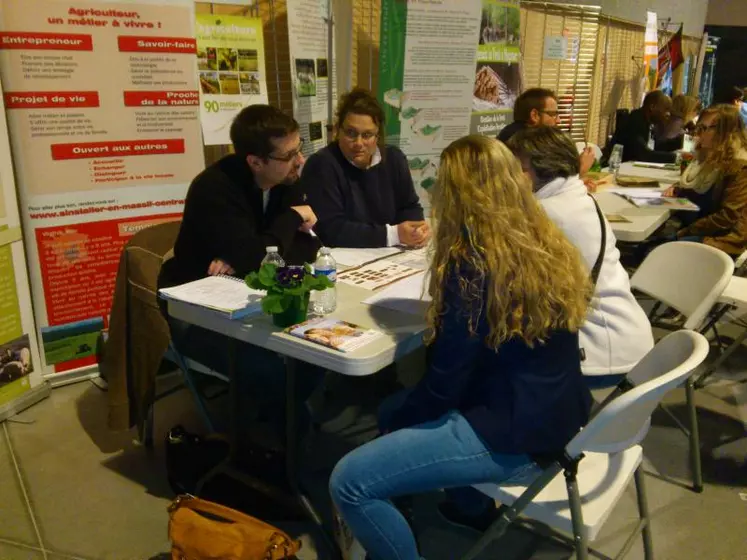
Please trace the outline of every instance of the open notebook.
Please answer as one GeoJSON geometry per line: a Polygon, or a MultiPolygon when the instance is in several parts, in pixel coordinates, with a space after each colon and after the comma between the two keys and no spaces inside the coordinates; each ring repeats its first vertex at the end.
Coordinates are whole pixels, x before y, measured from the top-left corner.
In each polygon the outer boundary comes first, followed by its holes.
{"type": "Polygon", "coordinates": [[[248,287],[243,279],[224,275],[217,275],[204,278],[174,287],[159,290],[160,297],[167,299],[173,299],[204,307],[226,315],[231,319],[239,319],[255,313],[261,312],[261,300],[266,294],[262,291],[254,290],[248,287]]]}

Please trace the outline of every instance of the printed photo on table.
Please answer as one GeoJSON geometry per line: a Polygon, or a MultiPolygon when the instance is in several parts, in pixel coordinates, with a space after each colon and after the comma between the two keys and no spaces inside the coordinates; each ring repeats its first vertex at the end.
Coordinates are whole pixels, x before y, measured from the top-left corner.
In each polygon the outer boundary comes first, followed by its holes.
{"type": "Polygon", "coordinates": [[[257,50],[243,49],[238,49],[238,70],[242,72],[258,72],[259,68],[258,54],[257,50]]]}
{"type": "Polygon", "coordinates": [[[521,76],[518,64],[500,63],[491,63],[479,62],[476,67],[476,71],[473,94],[473,111],[489,111],[499,109],[512,109],[521,87],[521,76]]]}
{"type": "Polygon", "coordinates": [[[199,75],[201,91],[205,94],[216,95],[220,94],[220,84],[217,72],[200,72],[199,75]]]}
{"type": "Polygon", "coordinates": [[[309,97],[316,96],[316,84],[315,61],[312,59],[295,59],[296,81],[296,89],[298,97],[309,97]]]}
{"type": "Polygon", "coordinates": [[[30,344],[28,335],[24,335],[5,344],[0,345],[0,389],[3,387],[28,375],[35,370],[31,358],[30,344]]]}
{"type": "MultiPolygon", "coordinates": [[[[206,70],[217,71],[218,67],[217,49],[214,47],[208,47],[205,49],[206,57],[206,70]]],[[[199,66],[199,52],[198,55],[198,69],[202,69],[199,66]]]]}
{"type": "MultiPolygon", "coordinates": [[[[210,67],[210,60],[208,54],[208,48],[199,48],[198,46],[197,55],[198,70],[204,71],[214,69],[210,67]]],[[[215,54],[215,49],[212,49],[214,56],[215,54]]],[[[213,57],[213,61],[215,60],[213,57]]]]}
{"type": "Polygon", "coordinates": [[[500,4],[483,2],[483,6],[480,29],[479,44],[483,45],[494,44],[519,45],[520,37],[520,12],[518,8],[500,4]]]}

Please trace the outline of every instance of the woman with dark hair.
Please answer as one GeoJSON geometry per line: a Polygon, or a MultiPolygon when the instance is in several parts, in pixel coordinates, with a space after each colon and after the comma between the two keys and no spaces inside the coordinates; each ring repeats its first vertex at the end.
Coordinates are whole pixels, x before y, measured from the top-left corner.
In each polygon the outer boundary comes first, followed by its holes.
{"type": "Polygon", "coordinates": [[[688,198],[700,206],[701,210],[698,219],[677,232],[676,238],[702,242],[722,250],[735,257],[747,249],[747,134],[739,112],[735,106],[723,104],[710,107],[702,112],[695,130],[696,138],[696,158],[683,173],[679,182],[665,192],[665,196],[680,196],[688,198]]]}
{"type": "Polygon", "coordinates": [[[333,142],[309,158],[303,170],[302,180],[319,221],[314,230],[324,244],[331,247],[383,247],[401,245],[420,248],[429,240],[430,232],[414,187],[406,157],[398,148],[383,143],[384,111],[374,96],[366,90],[357,88],[342,96],[337,112],[336,136],[333,142]]]}

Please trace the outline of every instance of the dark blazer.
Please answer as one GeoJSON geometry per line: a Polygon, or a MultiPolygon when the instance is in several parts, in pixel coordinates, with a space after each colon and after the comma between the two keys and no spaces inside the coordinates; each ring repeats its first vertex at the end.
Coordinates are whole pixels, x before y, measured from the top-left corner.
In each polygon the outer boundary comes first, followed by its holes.
{"type": "Polygon", "coordinates": [[[644,111],[640,108],[631,112],[624,125],[617,131],[604,150],[603,165],[607,162],[615,144],[623,144],[623,161],[637,161],[661,163],[673,163],[677,160],[674,152],[652,150],[648,146],[649,137],[653,137],[652,124],[646,119],[644,111]]]}
{"type": "MultiPolygon", "coordinates": [[[[582,377],[578,347],[578,333],[563,331],[552,332],[545,342],[529,347],[522,339],[513,339],[503,343],[496,352],[485,344],[485,338],[489,332],[489,325],[482,306],[465,303],[459,290],[459,278],[475,279],[475,275],[463,267],[452,274],[445,288],[444,315],[435,341],[430,348],[430,360],[426,375],[416,387],[385,429],[395,430],[438,419],[450,410],[459,410],[492,451],[500,453],[540,455],[559,452],[588,420],[591,402],[591,395],[582,377]],[[468,326],[470,318],[474,321],[475,333],[471,334],[468,326]]],[[[484,288],[483,301],[488,297],[484,288]]]]}
{"type": "Polygon", "coordinates": [[[238,277],[243,277],[250,272],[258,269],[268,246],[276,246],[288,264],[313,263],[320,244],[316,238],[297,230],[303,223],[301,216],[289,207],[308,204],[307,197],[299,185],[277,185],[271,189],[267,209],[263,212],[263,197],[245,160],[233,154],[223,158],[206,169],[194,179],[187,193],[182,224],[174,248],[174,257],[164,264],[159,281],[159,287],[174,285],[205,277],[210,263],[215,259],[221,259],[234,268],[238,277]]]}
{"type": "Polygon", "coordinates": [[[303,169],[302,182],[319,221],[314,230],[324,244],[333,247],[385,247],[387,243],[386,224],[395,225],[405,221],[421,221],[424,215],[415,190],[406,157],[398,148],[389,145],[382,149],[382,162],[368,169],[360,169],[347,160],[335,141],[310,157],[303,169]]]}

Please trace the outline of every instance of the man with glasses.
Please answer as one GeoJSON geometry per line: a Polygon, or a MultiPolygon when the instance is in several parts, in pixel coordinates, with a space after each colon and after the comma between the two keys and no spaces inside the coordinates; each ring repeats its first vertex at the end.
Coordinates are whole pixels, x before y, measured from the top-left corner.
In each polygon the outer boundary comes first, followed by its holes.
{"type": "MultiPolygon", "coordinates": [[[[163,264],[159,278],[159,288],[185,283],[210,275],[227,274],[241,278],[259,268],[267,247],[276,246],[287,264],[298,265],[314,262],[320,243],[311,233],[317,219],[302,189],[296,186],[304,160],[298,124],[293,118],[268,105],[253,105],[243,109],[233,121],[230,132],[235,153],[226,156],[208,167],[194,179],[187,193],[181,226],[174,247],[174,256],[163,264]]],[[[282,435],[284,363],[275,353],[241,342],[236,351],[238,380],[244,394],[263,397],[260,402],[246,407],[248,411],[257,412],[276,426],[282,435]]],[[[223,335],[167,317],[174,345],[180,353],[220,372],[227,372],[228,341],[223,335]]],[[[302,366],[305,371],[299,377],[299,402],[304,403],[323,374],[319,368],[302,366]]],[[[300,413],[308,421],[308,413],[303,409],[300,413]]]]}
{"type": "Polygon", "coordinates": [[[309,158],[304,170],[302,182],[319,217],[319,223],[315,230],[324,244],[333,247],[348,247],[369,248],[402,245],[409,247],[420,247],[426,244],[431,234],[414,187],[406,157],[398,148],[381,143],[381,134],[384,123],[384,112],[375,97],[368,91],[357,88],[342,97],[337,114],[337,132],[335,141],[309,158]]]}
{"type": "MultiPolygon", "coordinates": [[[[506,144],[511,137],[519,131],[528,128],[532,128],[541,126],[558,127],[560,123],[557,99],[553,91],[542,88],[530,88],[522,93],[516,100],[514,106],[514,121],[501,130],[497,138],[506,144]]],[[[595,160],[595,156],[591,147],[586,147],[579,157],[580,171],[582,176],[590,170],[595,160]]]]}

